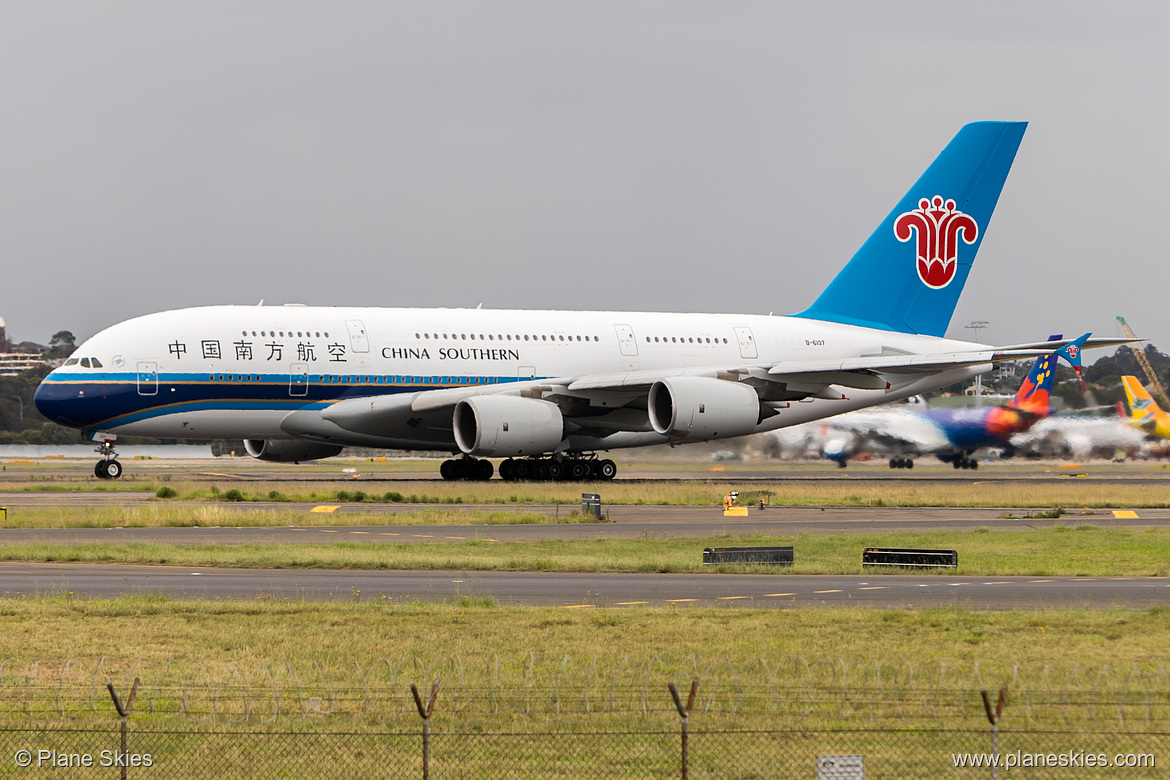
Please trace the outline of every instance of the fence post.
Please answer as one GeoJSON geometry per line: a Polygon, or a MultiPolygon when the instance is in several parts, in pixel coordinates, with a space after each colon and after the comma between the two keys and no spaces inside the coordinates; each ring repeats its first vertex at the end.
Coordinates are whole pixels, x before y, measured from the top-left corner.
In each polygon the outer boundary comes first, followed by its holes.
{"type": "Polygon", "coordinates": [[[673,682],[669,683],[668,687],[681,720],[681,780],[687,780],[688,774],[688,717],[693,705],[696,696],[699,680],[696,675],[693,679],[689,695],[685,706],[682,704],[678,690],[673,682]]]}
{"type": "Polygon", "coordinates": [[[988,720],[992,726],[992,753],[995,757],[992,774],[993,780],[998,780],[998,723],[1001,717],[1007,694],[1007,683],[1001,685],[997,702],[993,710],[987,690],[981,688],[981,694],[988,720]]]}
{"type": "Polygon", "coordinates": [[[423,780],[429,780],[429,745],[430,737],[429,720],[435,705],[441,680],[437,678],[434,682],[428,703],[424,707],[416,685],[412,683],[410,687],[419,714],[423,721],[423,780]]]}
{"type": "Polygon", "coordinates": [[[128,760],[127,737],[128,716],[132,709],[133,703],[140,680],[137,676],[133,682],[131,690],[124,708],[120,701],[111,682],[107,682],[107,689],[112,699],[121,721],[120,729],[121,735],[121,762],[120,774],[121,780],[127,779],[128,760]]]}

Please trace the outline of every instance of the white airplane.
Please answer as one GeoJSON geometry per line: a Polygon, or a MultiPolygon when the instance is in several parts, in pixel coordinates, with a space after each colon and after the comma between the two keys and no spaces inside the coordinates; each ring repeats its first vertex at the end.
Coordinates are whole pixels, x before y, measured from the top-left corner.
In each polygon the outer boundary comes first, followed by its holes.
{"type": "Polygon", "coordinates": [[[215,306],[160,312],[113,325],[83,343],[69,360],[47,376],[35,394],[36,407],[46,418],[77,429],[100,445],[96,476],[115,479],[123,473],[114,448],[117,435],[195,438],[243,438],[249,454],[260,459],[295,462],[337,455],[344,446],[445,450],[460,455],[442,464],[446,479],[488,479],[498,456],[503,479],[613,478],[617,466],[596,452],[643,445],[705,441],[767,431],[929,391],[986,372],[999,362],[1037,356],[1052,349],[1052,344],[1024,344],[1000,348],[943,338],[1027,124],[983,121],[964,126],[812,306],[797,316],[727,314],[243,306],[215,306]]]}

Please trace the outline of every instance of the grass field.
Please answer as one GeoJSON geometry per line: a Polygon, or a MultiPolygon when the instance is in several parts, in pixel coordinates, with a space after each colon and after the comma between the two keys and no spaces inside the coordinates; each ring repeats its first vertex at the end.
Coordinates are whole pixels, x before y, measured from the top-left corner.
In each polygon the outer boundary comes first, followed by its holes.
{"type": "Polygon", "coordinates": [[[441,506],[391,514],[355,513],[307,513],[303,507],[283,509],[281,504],[252,510],[229,508],[216,504],[203,505],[195,504],[171,505],[154,502],[123,507],[24,507],[8,509],[3,528],[131,528],[184,527],[281,527],[311,525],[343,526],[366,525],[444,525],[461,526],[599,522],[573,508],[560,507],[552,514],[528,511],[521,505],[505,510],[448,509],[441,506]]]}
{"type": "Polygon", "coordinates": [[[391,544],[342,542],[318,545],[210,545],[186,546],[151,543],[62,545],[43,543],[5,545],[0,550],[0,560],[157,564],[261,568],[408,569],[497,571],[658,572],[841,574],[861,573],[861,549],[866,546],[957,549],[960,567],[946,574],[973,575],[1083,576],[1165,576],[1170,573],[1170,530],[1152,529],[1138,531],[1081,525],[1022,531],[947,531],[779,537],[725,535],[705,538],[625,539],[604,538],[578,541],[490,542],[480,538],[457,542],[391,544]],[[795,566],[784,568],[753,566],[703,566],[701,549],[734,544],[796,546],[795,566]]]}
{"type": "Polygon", "coordinates": [[[582,659],[631,657],[679,662],[695,652],[709,663],[725,657],[739,662],[757,658],[842,658],[856,661],[981,663],[996,668],[1074,662],[1119,668],[1164,663],[1170,639],[1170,609],[980,613],[963,609],[883,610],[856,608],[791,610],[634,608],[578,611],[550,608],[501,607],[473,594],[446,604],[398,603],[377,599],[362,603],[169,601],[161,596],[145,594],[110,600],[84,600],[62,595],[53,598],[0,600],[0,659],[110,659],[112,672],[138,659],[154,668],[171,661],[186,664],[200,662],[217,671],[236,663],[247,669],[266,664],[320,662],[333,668],[357,661],[366,666],[379,659],[500,658],[582,659]]]}
{"type": "Polygon", "coordinates": [[[650,481],[621,480],[605,483],[507,483],[497,480],[485,483],[447,483],[440,481],[406,481],[394,483],[392,489],[373,483],[336,482],[298,483],[263,481],[234,483],[226,487],[178,479],[114,485],[71,479],[49,482],[15,482],[2,485],[5,491],[21,492],[126,491],[155,493],[158,501],[343,503],[526,504],[580,504],[581,492],[599,492],[605,504],[634,505],[719,506],[728,490],[739,490],[741,503],[755,503],[762,498],[771,505],[869,507],[894,507],[1117,508],[1170,507],[1170,482],[1085,482],[1070,478],[1057,487],[1020,480],[964,478],[958,481],[879,479],[866,478],[735,482],[702,480],[650,481]]]}

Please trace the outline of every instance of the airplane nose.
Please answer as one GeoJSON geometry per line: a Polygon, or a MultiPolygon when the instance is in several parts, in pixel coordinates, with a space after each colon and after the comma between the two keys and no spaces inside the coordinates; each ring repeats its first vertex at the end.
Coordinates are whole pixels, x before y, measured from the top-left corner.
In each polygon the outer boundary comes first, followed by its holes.
{"type": "Polygon", "coordinates": [[[84,423],[78,415],[83,397],[75,386],[53,381],[53,375],[51,372],[37,388],[34,395],[34,404],[38,412],[48,420],[65,426],[78,428],[84,427],[84,423]]]}

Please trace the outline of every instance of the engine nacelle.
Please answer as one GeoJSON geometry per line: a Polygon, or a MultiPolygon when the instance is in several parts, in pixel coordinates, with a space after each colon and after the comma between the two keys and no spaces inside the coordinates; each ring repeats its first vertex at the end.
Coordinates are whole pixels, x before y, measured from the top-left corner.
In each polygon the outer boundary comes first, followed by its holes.
{"type": "Polygon", "coordinates": [[[474,397],[459,401],[454,410],[453,425],[456,442],[464,453],[476,456],[508,456],[535,455],[556,450],[566,435],[566,427],[560,409],[552,402],[515,396],[490,395],[474,397]]]}
{"type": "Polygon", "coordinates": [[[761,406],[755,390],[749,386],[719,379],[699,377],[676,377],[656,381],[651,387],[648,398],[648,408],[651,424],[656,432],[673,438],[697,441],[751,434],[761,419],[761,406]]]}
{"type": "Polygon", "coordinates": [[[323,444],[300,440],[275,439],[277,440],[244,440],[246,452],[254,458],[272,462],[291,462],[298,463],[304,461],[321,459],[336,456],[342,452],[341,446],[323,444]]]}

